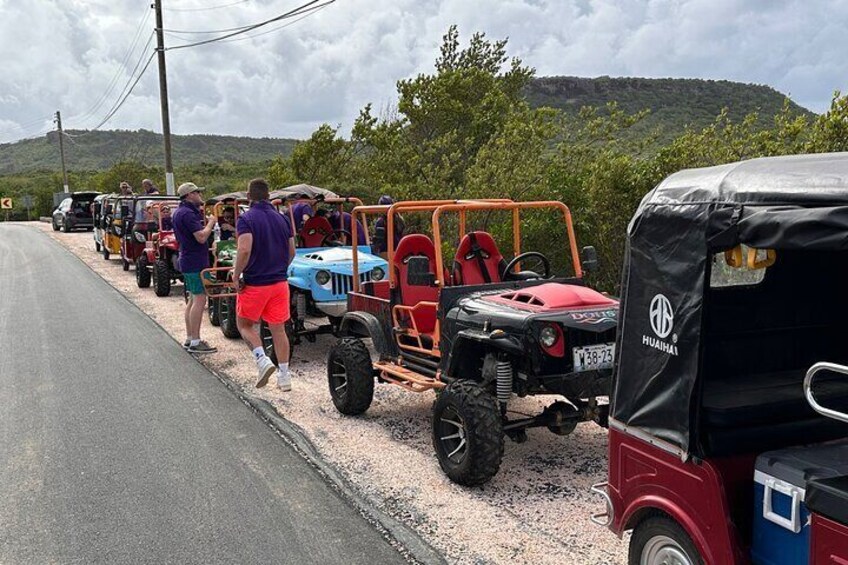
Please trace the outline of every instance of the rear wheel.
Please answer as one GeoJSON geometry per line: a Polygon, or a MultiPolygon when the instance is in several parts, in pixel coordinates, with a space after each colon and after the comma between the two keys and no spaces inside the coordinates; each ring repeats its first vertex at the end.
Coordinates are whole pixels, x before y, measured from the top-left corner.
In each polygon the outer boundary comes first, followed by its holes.
{"type": "Polygon", "coordinates": [[[171,286],[170,269],[168,264],[164,261],[160,259],[157,259],[154,264],[153,275],[153,281],[155,294],[160,297],[164,297],[170,295],[171,286]]]}
{"type": "Polygon", "coordinates": [[[703,561],[690,537],[677,522],[665,516],[654,516],[644,520],[636,526],[630,541],[628,561],[629,565],[702,565],[703,561]]]}
{"type": "Polygon", "coordinates": [[[149,266],[149,262],[146,254],[142,254],[137,260],[136,269],[136,274],[137,286],[140,288],[148,288],[151,283],[151,272],[149,266]]]}
{"type": "Polygon", "coordinates": [[[241,337],[237,326],[236,319],[236,297],[231,296],[218,299],[219,303],[218,307],[219,309],[220,327],[224,336],[233,339],[241,337]]]}
{"type": "Polygon", "coordinates": [[[70,228],[66,218],[65,220],[64,218],[62,225],[62,230],[64,233],[68,233],[70,232],[70,228]]]}
{"type": "Polygon", "coordinates": [[[330,395],[336,408],[342,413],[348,415],[356,415],[364,413],[369,407],[373,399],[374,387],[374,381],[373,368],[369,351],[363,342],[357,338],[341,338],[330,351],[328,358],[328,378],[330,395]]]}
{"type": "Polygon", "coordinates": [[[433,444],[441,467],[451,480],[461,485],[470,486],[483,484],[497,474],[504,451],[504,437],[500,413],[495,398],[475,381],[455,381],[447,386],[438,396],[434,406],[432,421],[433,444]]]}

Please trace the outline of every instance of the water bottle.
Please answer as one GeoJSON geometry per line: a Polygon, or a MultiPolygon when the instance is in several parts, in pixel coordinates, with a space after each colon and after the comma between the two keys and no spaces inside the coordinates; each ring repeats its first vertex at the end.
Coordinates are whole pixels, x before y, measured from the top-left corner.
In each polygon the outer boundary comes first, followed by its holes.
{"type": "Polygon", "coordinates": [[[214,241],[220,241],[221,237],[221,231],[219,223],[218,224],[217,220],[213,228],[214,237],[214,241]]]}

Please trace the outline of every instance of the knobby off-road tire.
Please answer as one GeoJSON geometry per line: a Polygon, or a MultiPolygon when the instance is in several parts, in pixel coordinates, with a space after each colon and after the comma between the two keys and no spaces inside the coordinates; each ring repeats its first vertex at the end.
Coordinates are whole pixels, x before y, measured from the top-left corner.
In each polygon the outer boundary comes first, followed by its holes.
{"type": "Polygon", "coordinates": [[[369,407],[373,399],[374,389],[374,380],[373,368],[369,351],[361,339],[345,337],[339,340],[329,353],[328,360],[328,379],[330,395],[335,406],[343,415],[356,415],[364,413],[369,407]]]}
{"type": "Polygon", "coordinates": [[[236,297],[225,297],[219,299],[218,310],[219,308],[220,327],[224,336],[231,339],[241,338],[237,325],[236,318],[236,297]]]}
{"type": "Polygon", "coordinates": [[[442,390],[435,402],[432,421],[433,443],[441,467],[452,481],[465,486],[473,486],[485,483],[497,474],[504,453],[504,436],[499,408],[494,397],[476,382],[468,381],[455,381],[442,390]]]}
{"type": "Polygon", "coordinates": [[[138,259],[136,265],[136,276],[137,286],[140,288],[146,288],[150,287],[151,281],[151,273],[147,256],[143,253],[138,259]]]}
{"type": "Polygon", "coordinates": [[[665,516],[657,515],[645,519],[637,525],[630,540],[628,560],[629,565],[658,565],[666,563],[679,563],[683,565],[700,565],[704,563],[690,537],[676,521],[665,516]]]}
{"type": "Polygon", "coordinates": [[[169,296],[171,289],[171,279],[169,266],[165,261],[158,259],[154,262],[153,279],[154,289],[156,296],[161,297],[169,296]]]}
{"type": "Polygon", "coordinates": [[[220,326],[220,313],[218,305],[220,299],[217,299],[211,296],[207,300],[207,309],[209,322],[214,326],[220,326]]]}

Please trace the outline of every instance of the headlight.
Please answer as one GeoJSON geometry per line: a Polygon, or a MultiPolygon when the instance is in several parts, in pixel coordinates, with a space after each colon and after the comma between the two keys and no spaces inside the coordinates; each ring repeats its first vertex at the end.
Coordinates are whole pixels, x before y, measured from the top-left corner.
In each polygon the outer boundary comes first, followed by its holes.
{"type": "Polygon", "coordinates": [[[318,270],[315,275],[315,279],[318,284],[322,286],[327,284],[331,280],[331,276],[329,272],[325,270],[318,270]]]}
{"type": "Polygon", "coordinates": [[[135,232],[134,234],[136,241],[140,243],[144,243],[146,242],[146,238],[144,234],[139,232],[135,232]]]}
{"type": "Polygon", "coordinates": [[[379,281],[383,279],[385,275],[385,274],[384,270],[380,267],[375,267],[371,272],[371,279],[374,281],[379,281]]]}
{"type": "Polygon", "coordinates": [[[549,348],[553,347],[556,343],[559,337],[559,333],[555,327],[548,325],[543,328],[540,333],[540,342],[544,348],[549,348]]]}

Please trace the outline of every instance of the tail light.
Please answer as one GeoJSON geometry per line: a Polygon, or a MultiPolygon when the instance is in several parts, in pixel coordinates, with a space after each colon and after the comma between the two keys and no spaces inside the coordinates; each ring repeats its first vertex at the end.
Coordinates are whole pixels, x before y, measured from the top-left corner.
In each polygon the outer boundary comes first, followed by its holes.
{"type": "Polygon", "coordinates": [[[565,353],[565,338],[562,328],[557,324],[550,323],[542,326],[539,333],[539,342],[544,352],[549,355],[555,357],[563,357],[565,353]]]}

